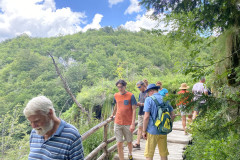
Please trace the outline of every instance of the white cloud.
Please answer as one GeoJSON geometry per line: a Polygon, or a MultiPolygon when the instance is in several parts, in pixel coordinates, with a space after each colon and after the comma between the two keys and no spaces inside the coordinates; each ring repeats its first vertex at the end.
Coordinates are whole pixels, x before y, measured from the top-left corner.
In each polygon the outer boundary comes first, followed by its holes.
{"type": "MultiPolygon", "coordinates": [[[[85,13],[78,12],[74,12],[68,7],[60,9],[56,9],[55,0],[0,0],[0,41],[10,38],[12,38],[24,33],[28,34],[29,36],[38,37],[48,37],[60,35],[72,34],[84,30],[79,26],[85,24],[86,17],[85,13]]],[[[99,28],[101,19],[98,14],[97,19],[99,20],[93,20],[93,22],[89,28],[99,28]]]]}
{"type": "Polygon", "coordinates": [[[87,31],[89,29],[100,29],[101,27],[100,23],[103,17],[103,15],[99,14],[95,14],[95,15],[91,24],[86,25],[83,30],[83,32],[87,31]]]}
{"type": "Polygon", "coordinates": [[[110,7],[112,7],[112,6],[122,2],[125,0],[108,0],[110,7]]]}
{"type": "Polygon", "coordinates": [[[171,25],[167,26],[166,27],[166,23],[162,20],[165,18],[165,15],[161,15],[159,18],[159,20],[154,20],[150,18],[150,14],[151,15],[153,11],[150,10],[143,15],[139,15],[136,17],[136,21],[129,21],[124,24],[125,25],[120,25],[124,28],[131,31],[137,31],[137,32],[141,30],[141,28],[147,29],[149,30],[153,29],[157,29],[166,30],[166,33],[172,30],[171,25]]]}
{"type": "Polygon", "coordinates": [[[135,12],[138,13],[141,11],[141,6],[139,5],[139,1],[137,0],[130,0],[131,4],[124,13],[125,14],[131,14],[135,12]]]}

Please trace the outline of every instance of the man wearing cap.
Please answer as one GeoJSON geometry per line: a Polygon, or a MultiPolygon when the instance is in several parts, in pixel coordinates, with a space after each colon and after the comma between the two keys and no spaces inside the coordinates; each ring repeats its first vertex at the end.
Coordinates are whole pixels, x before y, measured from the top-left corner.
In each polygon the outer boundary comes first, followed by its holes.
{"type": "Polygon", "coordinates": [[[186,104],[189,102],[187,101],[188,97],[187,94],[190,92],[186,90],[190,87],[185,83],[182,83],[180,88],[178,88],[182,90],[177,93],[178,94],[181,96],[179,101],[178,101],[176,105],[180,108],[182,121],[182,125],[185,133],[185,135],[187,135],[186,126],[186,115],[188,115],[189,122],[193,121],[192,120],[192,110],[185,111],[186,109],[186,104]]]}
{"type": "MultiPolygon", "coordinates": [[[[159,87],[154,84],[150,84],[147,88],[146,92],[148,92],[149,97],[146,98],[144,105],[144,112],[145,110],[143,125],[143,138],[147,140],[145,148],[144,156],[145,156],[147,160],[152,160],[153,158],[156,145],[158,145],[159,152],[161,159],[162,160],[167,160],[167,157],[169,154],[167,147],[167,137],[166,133],[163,133],[159,131],[158,130],[155,126],[153,120],[150,116],[155,117],[157,116],[157,106],[153,100],[150,96],[154,96],[158,101],[160,103],[164,102],[163,101],[162,97],[158,91],[159,87]]],[[[174,120],[175,116],[174,111],[173,113],[173,109],[169,104],[169,110],[172,121],[174,120]]]]}

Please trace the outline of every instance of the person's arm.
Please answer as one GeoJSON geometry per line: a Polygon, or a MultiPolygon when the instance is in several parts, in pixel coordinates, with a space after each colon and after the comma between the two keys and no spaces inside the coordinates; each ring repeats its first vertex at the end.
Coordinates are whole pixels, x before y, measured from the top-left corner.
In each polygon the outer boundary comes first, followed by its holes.
{"type": "Polygon", "coordinates": [[[115,116],[117,109],[117,102],[114,107],[114,109],[112,115],[111,114],[110,118],[114,118],[112,117],[115,116]]]}
{"type": "Polygon", "coordinates": [[[78,137],[72,144],[70,149],[69,152],[69,158],[72,160],[84,160],[84,153],[82,143],[81,137],[78,137]]]}
{"type": "Polygon", "coordinates": [[[146,133],[147,127],[149,122],[150,112],[145,112],[144,114],[143,127],[142,135],[144,139],[147,139],[147,131],[146,133]]]}
{"type": "Polygon", "coordinates": [[[168,96],[168,91],[169,90],[165,89],[166,94],[164,95],[167,96],[168,96]]]}
{"type": "Polygon", "coordinates": [[[144,106],[144,103],[142,103],[138,102],[137,105],[138,106],[144,106]]]}
{"type": "Polygon", "coordinates": [[[173,122],[176,116],[173,110],[171,113],[170,111],[170,116],[172,120],[172,122],[173,122]]]}
{"type": "Polygon", "coordinates": [[[208,95],[208,91],[204,91],[204,94],[207,95],[208,95]]]}
{"type": "Polygon", "coordinates": [[[135,124],[136,110],[136,105],[132,105],[132,113],[133,111],[132,116],[132,122],[130,127],[130,131],[133,132],[135,128],[135,124]]]}

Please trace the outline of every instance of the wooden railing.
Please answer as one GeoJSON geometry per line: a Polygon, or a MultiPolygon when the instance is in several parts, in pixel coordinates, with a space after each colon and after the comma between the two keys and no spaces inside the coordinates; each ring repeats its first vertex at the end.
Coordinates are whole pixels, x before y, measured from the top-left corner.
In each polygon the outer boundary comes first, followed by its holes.
{"type": "MultiPolygon", "coordinates": [[[[91,160],[96,157],[98,153],[102,150],[103,150],[103,152],[101,156],[96,159],[99,160],[108,159],[110,153],[114,152],[117,148],[117,144],[114,145],[108,148],[108,144],[115,141],[116,139],[116,137],[115,136],[109,139],[107,139],[108,131],[108,124],[114,120],[114,118],[108,118],[108,119],[100,123],[89,130],[82,135],[82,141],[87,140],[87,136],[88,137],[94,133],[102,127],[104,127],[103,140],[101,144],[97,147],[90,153],[85,157],[85,160],[91,160]]],[[[136,121],[135,126],[137,125],[137,122],[136,121]]],[[[133,132],[135,133],[137,130],[137,129],[133,132]]]]}

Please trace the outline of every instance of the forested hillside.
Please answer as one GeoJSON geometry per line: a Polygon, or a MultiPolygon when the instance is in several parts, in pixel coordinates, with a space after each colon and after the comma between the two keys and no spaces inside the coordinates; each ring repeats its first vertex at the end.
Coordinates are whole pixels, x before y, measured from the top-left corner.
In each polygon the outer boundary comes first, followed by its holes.
{"type": "MultiPolygon", "coordinates": [[[[166,36],[160,36],[150,35],[143,31],[142,32],[134,33],[123,30],[114,31],[112,28],[106,27],[99,31],[91,30],[85,33],[80,33],[69,36],[62,36],[55,38],[31,38],[25,35],[20,36],[14,39],[8,40],[0,44],[0,56],[1,60],[0,67],[0,85],[1,89],[0,94],[1,114],[3,114],[17,105],[23,105],[27,100],[36,95],[41,94],[48,96],[54,101],[59,110],[64,105],[68,98],[57,76],[49,54],[53,55],[57,61],[59,66],[71,89],[74,94],[80,92],[83,86],[92,86],[106,80],[111,81],[120,78],[126,78],[131,81],[138,81],[137,76],[150,77],[148,76],[158,77],[161,81],[161,77],[178,70],[180,66],[190,60],[190,49],[186,49],[180,41],[169,41],[166,36]]],[[[65,109],[72,105],[71,100],[70,101],[65,109]]]]}
{"type": "MultiPolygon", "coordinates": [[[[196,45],[191,45],[187,48],[183,46],[183,42],[180,39],[175,41],[166,35],[160,35],[150,34],[146,31],[136,32],[136,33],[127,31],[120,28],[115,30],[110,27],[106,27],[99,30],[90,30],[85,33],[79,33],[67,36],[61,36],[53,38],[33,38],[23,35],[0,43],[0,109],[1,125],[2,145],[2,157],[6,158],[6,154],[14,159],[26,156],[28,149],[27,138],[31,129],[27,124],[22,112],[28,100],[37,95],[44,95],[50,98],[53,102],[58,115],[77,126],[82,134],[92,125],[82,126],[78,122],[80,110],[74,105],[72,100],[65,90],[60,79],[57,74],[49,54],[53,55],[62,74],[68,83],[71,90],[85,109],[91,113],[93,108],[95,110],[102,109],[102,117],[105,118],[111,114],[113,93],[117,91],[114,83],[120,78],[126,79],[128,83],[128,90],[136,94],[139,92],[135,86],[136,82],[145,78],[152,84],[159,80],[163,81],[164,87],[168,88],[171,94],[177,90],[182,82],[187,82],[191,85],[195,81],[189,76],[183,76],[179,71],[191,61],[197,61],[199,56],[189,56],[192,51],[199,47],[196,45]],[[19,154],[12,154],[15,148],[19,151],[19,154]],[[23,150],[17,148],[20,145],[23,150]]],[[[205,48],[200,55],[205,57],[210,56],[209,49],[205,48]]],[[[85,151],[88,151],[87,146],[85,151]]]]}

